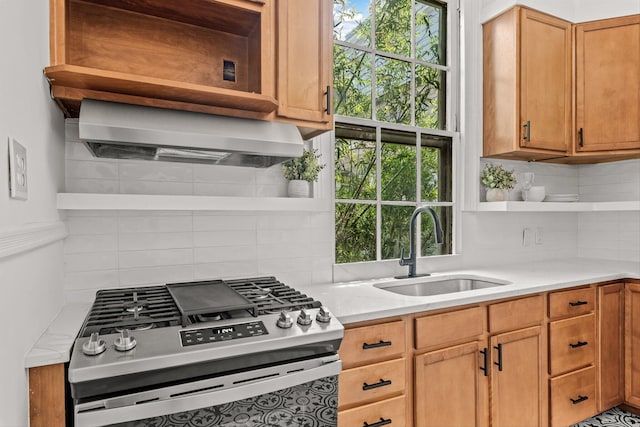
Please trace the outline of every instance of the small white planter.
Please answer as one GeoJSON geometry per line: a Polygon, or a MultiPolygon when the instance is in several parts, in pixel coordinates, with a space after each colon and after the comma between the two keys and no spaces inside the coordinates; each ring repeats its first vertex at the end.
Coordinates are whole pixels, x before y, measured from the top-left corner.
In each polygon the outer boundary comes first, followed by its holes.
{"type": "Polygon", "coordinates": [[[506,190],[502,189],[494,188],[488,188],[486,192],[486,198],[487,202],[505,201],[507,198],[507,194],[506,190]]]}
{"type": "Polygon", "coordinates": [[[310,186],[308,181],[300,180],[290,180],[288,184],[288,193],[289,197],[302,198],[308,198],[310,194],[310,186]]]}

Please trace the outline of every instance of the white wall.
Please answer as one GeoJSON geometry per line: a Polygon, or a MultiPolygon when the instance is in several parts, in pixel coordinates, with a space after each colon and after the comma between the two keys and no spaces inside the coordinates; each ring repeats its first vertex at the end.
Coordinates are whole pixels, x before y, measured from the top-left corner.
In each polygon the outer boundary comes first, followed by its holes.
{"type": "MultiPolygon", "coordinates": [[[[326,209],[319,212],[260,212],[260,197],[286,196],[287,181],[283,178],[280,166],[261,169],[181,163],[96,159],[78,142],[77,123],[68,120],[66,150],[66,190],[73,192],[239,196],[255,197],[256,210],[247,212],[137,211],[69,211],[67,221],[69,235],[64,244],[65,290],[68,301],[92,299],[96,289],[214,278],[272,275],[291,285],[332,281],[333,245],[333,224],[329,188],[320,181],[316,186],[316,195],[327,200],[326,209]]],[[[328,169],[322,173],[321,181],[328,179],[328,169]]],[[[326,153],[320,160],[326,162],[330,156],[326,153]]]]}
{"type": "MultiPolygon", "coordinates": [[[[3,58],[0,76],[0,235],[20,230],[27,225],[55,222],[59,219],[55,204],[55,193],[63,186],[63,125],[62,114],[49,97],[48,86],[42,74],[43,67],[48,64],[48,0],[1,0],[0,5],[0,49],[3,58]],[[7,161],[8,155],[7,136],[15,137],[27,150],[28,184],[28,201],[9,200],[7,161]]],[[[27,376],[24,366],[24,356],[60,309],[63,300],[62,287],[62,243],[58,242],[27,252],[0,259],[0,284],[3,296],[0,300],[0,340],[3,344],[0,354],[0,426],[22,426],[27,424],[27,376]]]]}

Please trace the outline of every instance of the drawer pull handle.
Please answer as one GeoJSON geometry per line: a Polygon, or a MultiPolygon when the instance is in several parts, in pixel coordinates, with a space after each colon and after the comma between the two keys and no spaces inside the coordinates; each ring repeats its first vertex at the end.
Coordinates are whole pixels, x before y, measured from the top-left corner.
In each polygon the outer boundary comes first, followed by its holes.
{"type": "Polygon", "coordinates": [[[370,424],[366,422],[363,423],[363,427],[379,427],[392,424],[392,420],[390,419],[385,419],[381,417],[380,420],[380,421],[370,424]]]}
{"type": "Polygon", "coordinates": [[[569,305],[573,307],[589,304],[588,303],[587,301],[577,301],[575,302],[569,302],[569,305]]]}
{"type": "Polygon", "coordinates": [[[579,395],[577,399],[574,399],[570,398],[571,402],[575,405],[587,400],[588,400],[588,396],[585,396],[579,395]]]}
{"type": "Polygon", "coordinates": [[[488,376],[488,350],[489,349],[485,348],[479,352],[483,355],[483,364],[480,368],[481,372],[482,370],[484,374],[484,376],[488,376]]]}
{"type": "Polygon", "coordinates": [[[501,371],[503,370],[502,353],[502,344],[498,344],[497,346],[494,346],[494,349],[498,350],[498,361],[493,363],[493,364],[498,366],[498,370],[501,371]]]}
{"type": "Polygon", "coordinates": [[[380,379],[380,381],[376,383],[372,384],[363,383],[362,390],[365,391],[385,386],[391,385],[393,381],[389,380],[386,380],[380,379]]]}
{"type": "Polygon", "coordinates": [[[589,343],[585,341],[579,341],[576,343],[571,343],[569,344],[571,348],[577,348],[585,346],[589,343]]]}
{"type": "Polygon", "coordinates": [[[362,346],[363,350],[364,350],[377,348],[391,346],[393,342],[389,341],[385,341],[381,340],[377,343],[369,344],[364,342],[362,346]]]}

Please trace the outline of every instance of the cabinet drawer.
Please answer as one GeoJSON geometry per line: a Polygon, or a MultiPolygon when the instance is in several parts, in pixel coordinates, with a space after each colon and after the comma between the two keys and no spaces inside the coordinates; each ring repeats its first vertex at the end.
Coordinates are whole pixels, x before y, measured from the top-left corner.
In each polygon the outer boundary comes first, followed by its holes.
{"type": "Polygon", "coordinates": [[[491,333],[496,333],[504,331],[513,330],[535,325],[542,323],[544,316],[544,298],[540,295],[528,297],[502,303],[493,304],[489,306],[489,329],[491,333]]]}
{"type": "Polygon", "coordinates": [[[484,333],[486,320],[485,308],[481,307],[475,307],[466,309],[423,317],[415,319],[415,349],[435,347],[462,341],[472,341],[477,339],[484,333]]]}
{"type": "Polygon", "coordinates": [[[589,313],[594,310],[595,304],[595,288],[584,288],[580,289],[551,293],[549,296],[549,317],[552,319],[589,313]]]}
{"type": "Polygon", "coordinates": [[[389,397],[404,392],[405,388],[406,368],[405,359],[394,359],[396,360],[387,361],[345,370],[339,376],[339,408],[347,407],[351,405],[371,402],[389,397]]]}
{"type": "Polygon", "coordinates": [[[372,362],[398,357],[404,353],[406,344],[405,337],[405,320],[400,320],[381,324],[345,330],[344,337],[339,350],[339,354],[342,360],[343,367],[347,368],[372,362]]]}
{"type": "Polygon", "coordinates": [[[338,412],[338,427],[359,427],[368,425],[370,426],[376,423],[384,423],[384,425],[394,427],[402,427],[406,425],[406,403],[404,395],[347,410],[338,412]]]}
{"type": "Polygon", "coordinates": [[[563,427],[571,425],[592,416],[597,412],[595,390],[595,367],[588,367],[550,380],[551,424],[552,427],[563,427]]]}
{"type": "Polygon", "coordinates": [[[557,321],[550,322],[550,375],[555,375],[588,365],[593,363],[595,358],[595,323],[594,313],[590,314],[557,321]]]}

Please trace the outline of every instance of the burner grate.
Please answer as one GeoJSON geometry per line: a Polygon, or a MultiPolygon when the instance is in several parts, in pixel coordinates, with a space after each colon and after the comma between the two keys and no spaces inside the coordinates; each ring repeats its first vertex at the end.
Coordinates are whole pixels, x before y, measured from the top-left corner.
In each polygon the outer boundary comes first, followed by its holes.
{"type": "Polygon", "coordinates": [[[80,337],[86,337],[95,332],[102,334],[116,333],[125,328],[136,330],[152,327],[172,326],[180,324],[180,313],[171,296],[164,286],[154,286],[150,287],[126,288],[107,289],[98,291],[93,305],[86,318],[80,332],[80,337]]]}
{"type": "Polygon", "coordinates": [[[274,277],[261,277],[257,278],[230,280],[226,282],[230,287],[256,304],[257,308],[258,314],[276,313],[282,311],[287,311],[320,307],[321,303],[306,295],[286,285],[279,281],[274,277]]]}

